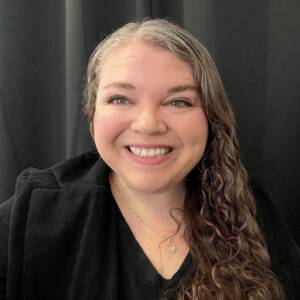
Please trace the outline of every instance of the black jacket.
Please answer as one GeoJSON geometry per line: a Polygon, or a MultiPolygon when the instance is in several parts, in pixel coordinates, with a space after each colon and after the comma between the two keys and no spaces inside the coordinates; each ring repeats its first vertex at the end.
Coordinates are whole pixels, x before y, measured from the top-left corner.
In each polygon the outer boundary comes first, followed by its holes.
{"type": "MultiPolygon", "coordinates": [[[[126,299],[152,299],[146,291],[135,291],[135,295],[123,295],[130,287],[125,285],[121,278],[125,278],[130,286],[131,270],[123,270],[128,262],[119,257],[121,253],[130,259],[130,251],[121,248],[114,224],[115,212],[112,211],[111,196],[108,179],[109,169],[94,151],[66,161],[45,170],[27,169],[18,177],[14,196],[0,205],[0,300],[35,299],[43,300],[66,299],[103,299],[107,300],[126,299]]],[[[273,203],[260,186],[253,182],[252,187],[257,203],[257,220],[265,236],[272,262],[272,269],[282,283],[288,300],[300,300],[299,285],[300,255],[286,225],[279,216],[273,203]]],[[[143,278],[140,284],[148,285],[150,291],[153,278],[147,278],[147,274],[142,274],[143,278]]]]}

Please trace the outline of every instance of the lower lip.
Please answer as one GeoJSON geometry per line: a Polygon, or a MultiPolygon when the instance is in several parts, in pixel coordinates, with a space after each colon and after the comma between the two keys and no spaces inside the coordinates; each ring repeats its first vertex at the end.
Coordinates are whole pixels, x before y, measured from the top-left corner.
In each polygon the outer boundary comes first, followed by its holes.
{"type": "Polygon", "coordinates": [[[157,165],[162,163],[169,159],[173,152],[173,150],[161,156],[149,157],[140,157],[133,154],[129,149],[125,148],[125,149],[127,153],[130,157],[132,159],[140,164],[145,165],[157,165]]]}

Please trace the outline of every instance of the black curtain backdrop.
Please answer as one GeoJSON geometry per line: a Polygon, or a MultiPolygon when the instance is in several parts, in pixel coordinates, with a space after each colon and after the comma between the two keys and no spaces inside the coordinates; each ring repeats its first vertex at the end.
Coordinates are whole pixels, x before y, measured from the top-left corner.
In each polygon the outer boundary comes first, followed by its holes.
{"type": "Polygon", "coordinates": [[[83,81],[88,59],[92,51],[101,39],[115,29],[131,20],[147,17],[168,17],[186,28],[199,38],[209,50],[216,61],[236,114],[243,161],[249,172],[262,180],[279,206],[296,239],[300,244],[300,223],[299,219],[300,203],[300,141],[300,2],[291,0],[263,0],[245,1],[189,0],[185,1],[167,0],[64,0],[18,0],[10,1],[0,0],[0,203],[12,195],[17,175],[28,166],[43,168],[50,166],[56,162],[94,148],[88,129],[87,123],[81,111],[83,81]]]}

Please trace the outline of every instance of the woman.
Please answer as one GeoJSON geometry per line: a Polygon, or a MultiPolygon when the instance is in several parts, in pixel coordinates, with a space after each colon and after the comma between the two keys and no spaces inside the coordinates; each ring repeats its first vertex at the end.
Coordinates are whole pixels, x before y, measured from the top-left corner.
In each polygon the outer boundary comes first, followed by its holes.
{"type": "Polygon", "coordinates": [[[257,184],[248,181],[247,174],[240,161],[233,114],[214,63],[204,47],[192,35],[166,20],[147,20],[125,25],[106,38],[95,50],[89,63],[85,97],[87,114],[97,150],[58,164],[46,170],[27,169],[18,177],[15,196],[0,207],[1,244],[0,273],[2,299],[224,299],[297,299],[299,253],[284,223],[280,221],[274,206],[265,193],[257,184]]]}

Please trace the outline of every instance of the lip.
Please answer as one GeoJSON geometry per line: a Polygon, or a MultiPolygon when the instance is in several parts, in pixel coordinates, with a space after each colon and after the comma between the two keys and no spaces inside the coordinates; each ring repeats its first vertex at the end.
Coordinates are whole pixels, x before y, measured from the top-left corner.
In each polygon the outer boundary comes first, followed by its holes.
{"type": "Polygon", "coordinates": [[[124,147],[133,147],[149,149],[152,148],[170,148],[172,150],[175,148],[169,145],[163,144],[129,144],[124,147]]]}
{"type": "Polygon", "coordinates": [[[128,156],[134,161],[142,165],[153,166],[161,164],[169,159],[173,154],[174,147],[168,145],[158,144],[131,144],[124,147],[124,148],[128,156]],[[152,148],[169,148],[172,150],[171,151],[161,156],[151,157],[139,157],[133,154],[129,149],[129,147],[135,147],[147,149],[152,148]]]}

